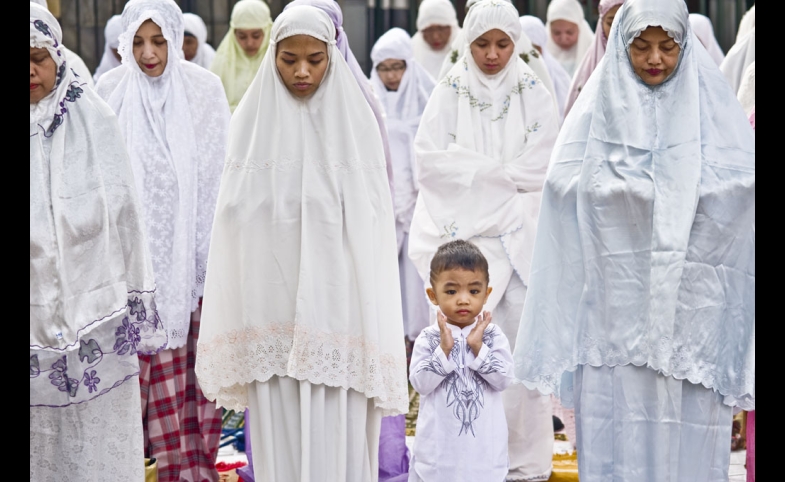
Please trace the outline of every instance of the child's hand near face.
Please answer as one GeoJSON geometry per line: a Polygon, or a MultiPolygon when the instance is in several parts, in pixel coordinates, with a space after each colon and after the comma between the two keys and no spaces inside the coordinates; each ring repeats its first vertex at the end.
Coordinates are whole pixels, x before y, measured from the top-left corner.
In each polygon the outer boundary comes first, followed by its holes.
{"type": "Polygon", "coordinates": [[[448,358],[452,349],[454,345],[454,340],[452,335],[452,331],[447,327],[446,316],[439,310],[437,313],[437,322],[439,327],[440,333],[440,346],[448,358]]]}
{"type": "Polygon", "coordinates": [[[481,348],[482,348],[484,331],[491,322],[492,318],[491,313],[487,311],[483,311],[483,313],[479,316],[479,320],[468,336],[466,340],[475,357],[477,357],[481,348]]]}

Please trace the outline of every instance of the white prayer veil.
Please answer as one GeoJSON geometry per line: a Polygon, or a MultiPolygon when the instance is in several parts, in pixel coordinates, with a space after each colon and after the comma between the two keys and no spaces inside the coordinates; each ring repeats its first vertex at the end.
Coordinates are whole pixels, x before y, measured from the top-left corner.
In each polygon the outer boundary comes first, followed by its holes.
{"type": "Polygon", "coordinates": [[[548,6],[545,25],[548,36],[547,43],[544,47],[560,62],[570,76],[574,75],[587,50],[591,47],[594,37],[594,33],[585,18],[583,8],[577,0],[551,0],[548,6]],[[570,49],[564,50],[556,44],[551,35],[551,23],[556,20],[565,20],[576,24],[579,29],[578,40],[570,49]]]}
{"type": "Polygon", "coordinates": [[[755,3],[743,16],[740,22],[737,32],[736,42],[738,42],[752,30],[755,26],[755,3]]]}
{"type": "Polygon", "coordinates": [[[435,80],[439,80],[439,72],[445,58],[450,52],[450,46],[461,30],[458,24],[457,14],[453,5],[450,0],[423,0],[419,6],[416,24],[418,30],[412,38],[413,47],[415,58],[429,73],[435,80]],[[451,36],[441,51],[434,51],[423,37],[422,30],[434,25],[451,26],[451,36]]]}
{"type": "Polygon", "coordinates": [[[755,271],[754,228],[755,198],[754,133],[741,107],[713,60],[692,33],[684,0],[627,0],[616,15],[606,52],[575,103],[558,137],[544,189],[530,282],[515,351],[516,375],[529,387],[570,400],[572,372],[579,366],[647,366],[663,374],[719,391],[726,404],[754,410],[755,388],[755,271]],[[680,60],[674,72],[661,85],[647,86],[633,70],[629,56],[629,44],[649,26],[661,26],[680,46],[680,60]]]}
{"type": "Polygon", "coordinates": [[[755,61],[755,27],[752,27],[750,31],[735,44],[728,52],[720,67],[721,70],[735,92],[738,93],[739,88],[745,72],[751,63],[755,61]]]}
{"type": "Polygon", "coordinates": [[[216,53],[214,48],[207,43],[207,39],[208,33],[206,25],[200,16],[193,13],[183,13],[184,23],[184,30],[196,37],[198,42],[197,53],[190,61],[204,68],[209,69],[216,53]]]}
{"type": "Polygon", "coordinates": [[[714,30],[711,20],[707,17],[701,14],[695,13],[691,13],[689,17],[691,28],[709,54],[719,67],[724,59],[724,54],[714,34],[714,30]]]}
{"type": "MultiPolygon", "coordinates": [[[[69,59],[69,68],[73,70],[79,78],[79,81],[91,87],[94,85],[90,72],[86,65],[80,56],[60,43],[60,48],[67,56],[69,59]]],[[[48,10],[48,5],[46,0],[31,0],[31,2],[41,6],[48,10]]]]}
{"type": "Polygon", "coordinates": [[[116,113],[130,157],[138,190],[143,206],[156,278],[159,313],[168,331],[170,348],[178,348],[186,343],[192,311],[196,309],[202,293],[215,203],[220,180],[221,162],[224,158],[229,116],[228,106],[219,78],[214,74],[185,60],[182,49],[184,29],[182,12],[173,0],[131,0],[125,6],[122,16],[124,31],[119,37],[119,50],[123,64],[100,77],[96,90],[116,113]],[[133,54],[133,39],[140,26],[149,19],[160,27],[167,42],[168,59],[163,73],[157,77],[150,77],[142,71],[133,54]]]}
{"type": "Polygon", "coordinates": [[[60,25],[46,8],[30,3],[30,47],[47,49],[56,65],[56,82],[53,90],[30,110],[30,406],[60,407],[83,402],[104,394],[138,374],[137,352],[151,354],[166,345],[166,333],[158,318],[153,297],[155,286],[150,258],[145,247],[145,235],[127,153],[120,138],[116,118],[106,104],[67,67],[69,59],[62,47],[60,25]]]}
{"type": "Polygon", "coordinates": [[[94,82],[98,82],[100,76],[112,69],[121,65],[121,61],[117,59],[112,50],[119,48],[119,37],[123,30],[121,15],[113,15],[107,22],[104,31],[105,42],[103,55],[93,77],[94,82]]]}
{"type": "Polygon", "coordinates": [[[737,97],[747,115],[750,115],[755,106],[755,62],[753,61],[747,68],[740,84],[737,97]]]}
{"type": "MultiPolygon", "coordinates": [[[[570,76],[558,61],[551,54],[546,47],[549,35],[542,20],[537,17],[529,15],[520,16],[521,27],[523,32],[530,40],[533,46],[539,46],[542,50],[542,58],[547,68],[548,73],[553,84],[553,94],[556,100],[560,117],[560,122],[563,121],[566,101],[568,96],[571,82],[570,76]]],[[[534,68],[534,64],[530,64],[534,68]]]]}
{"type": "Polygon", "coordinates": [[[206,397],[227,408],[241,409],[247,406],[246,384],[279,376],[358,391],[373,399],[385,416],[408,412],[405,356],[392,201],[381,137],[374,115],[346,61],[335,46],[335,27],[325,12],[313,6],[288,7],[276,20],[272,29],[270,50],[231,120],[228,152],[217,205],[197,352],[196,373],[206,397]],[[326,43],[329,64],[319,87],[309,98],[297,98],[287,90],[275,63],[278,42],[294,35],[308,35],[326,43]]]}
{"type": "Polygon", "coordinates": [[[404,235],[408,233],[414,211],[414,204],[417,199],[417,187],[416,168],[414,162],[414,137],[420,124],[420,117],[436,84],[431,76],[414,58],[411,38],[405,30],[398,28],[392,28],[379,37],[371,50],[371,84],[383,107],[386,114],[387,133],[390,140],[390,151],[393,156],[393,177],[401,181],[395,183],[394,200],[398,249],[400,250],[404,235]],[[407,64],[397,91],[388,91],[376,70],[377,65],[389,59],[403,60],[407,64]]]}
{"type": "Polygon", "coordinates": [[[471,7],[465,23],[467,52],[436,87],[426,108],[415,141],[415,148],[420,189],[410,232],[409,256],[424,280],[429,279],[430,261],[440,245],[454,238],[469,240],[480,248],[489,262],[490,285],[494,288],[485,308],[492,311],[505,291],[511,276],[517,275],[526,285],[542,187],[552,147],[558,131],[558,120],[551,96],[540,80],[520,57],[514,56],[500,72],[492,76],[484,74],[476,64],[467,45],[492,28],[504,31],[515,43],[520,37],[521,31],[517,9],[504,0],[482,0],[471,7]]]}

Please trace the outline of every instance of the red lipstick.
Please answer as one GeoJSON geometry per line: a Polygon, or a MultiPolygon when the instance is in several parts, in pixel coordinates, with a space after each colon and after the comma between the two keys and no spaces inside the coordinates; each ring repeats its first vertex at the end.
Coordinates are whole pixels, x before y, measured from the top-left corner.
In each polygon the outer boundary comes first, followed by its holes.
{"type": "Polygon", "coordinates": [[[30,89],[31,91],[34,90],[39,87],[39,84],[37,84],[31,83],[30,85],[30,89]]]}

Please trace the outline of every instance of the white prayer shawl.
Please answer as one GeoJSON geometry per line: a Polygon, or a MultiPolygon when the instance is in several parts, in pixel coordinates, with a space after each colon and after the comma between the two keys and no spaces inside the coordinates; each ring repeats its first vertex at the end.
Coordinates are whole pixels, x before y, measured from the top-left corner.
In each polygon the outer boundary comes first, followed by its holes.
{"type": "Polygon", "coordinates": [[[737,33],[736,42],[738,42],[746,35],[755,27],[755,4],[745,13],[740,22],[737,33]]]}
{"type": "Polygon", "coordinates": [[[153,296],[155,285],[150,258],[144,244],[145,235],[127,153],[120,139],[116,118],[107,105],[68,68],[69,58],[62,47],[60,26],[49,11],[34,3],[30,3],[30,47],[46,49],[54,60],[57,74],[54,88],[44,99],[30,106],[30,405],[59,407],[86,401],[105,393],[139,373],[136,352],[152,354],[166,345],[166,333],[157,317],[153,296]]]}
{"type": "Polygon", "coordinates": [[[382,105],[386,114],[386,124],[393,158],[394,186],[394,201],[396,221],[396,231],[399,250],[403,241],[403,236],[408,233],[417,197],[417,187],[414,151],[414,140],[422,113],[435,86],[435,81],[428,73],[414,58],[410,36],[404,29],[394,28],[389,30],[378,39],[371,51],[372,68],[370,82],[382,105]],[[375,69],[380,63],[389,59],[397,59],[406,62],[406,69],[402,77],[397,91],[388,91],[375,69]]]}
{"type": "MultiPolygon", "coordinates": [[[[557,103],[560,121],[563,122],[565,106],[570,89],[571,81],[571,77],[558,61],[551,54],[546,47],[548,36],[549,36],[542,21],[537,17],[529,15],[520,16],[520,21],[523,34],[527,36],[533,46],[542,48],[542,59],[546,65],[550,80],[553,85],[553,94],[557,103]]],[[[536,63],[529,65],[537,72],[536,67],[536,63]]]]}
{"type": "Polygon", "coordinates": [[[586,52],[591,47],[594,37],[594,33],[585,18],[583,8],[577,0],[553,0],[549,3],[546,15],[547,21],[545,26],[548,34],[547,42],[544,47],[560,62],[569,75],[573,76],[586,52]],[[578,40],[570,49],[564,50],[556,44],[551,35],[551,23],[556,20],[566,20],[577,25],[579,29],[578,40]]]}
{"type": "MultiPolygon", "coordinates": [[[[84,83],[92,88],[94,84],[92,77],[89,70],[83,60],[75,53],[60,43],[60,49],[67,56],[69,69],[72,69],[77,76],[80,83],[84,83]]],[[[41,6],[48,10],[48,5],[46,0],[31,0],[31,2],[41,6]]]]}
{"type": "Polygon", "coordinates": [[[367,396],[386,416],[408,412],[408,394],[393,209],[381,136],[373,113],[349,67],[335,45],[335,26],[324,11],[304,4],[284,10],[273,25],[270,50],[232,118],[227,158],[219,192],[197,352],[196,373],[205,396],[219,405],[238,410],[247,406],[247,384],[277,376],[354,390],[367,396]],[[321,84],[308,99],[296,98],[285,86],[275,64],[277,43],[299,33],[327,42],[329,64],[321,84]]]}
{"type": "Polygon", "coordinates": [[[220,80],[215,74],[184,60],[182,46],[184,30],[182,13],[173,0],[132,0],[127,3],[122,16],[124,32],[120,37],[119,51],[123,59],[123,65],[103,75],[95,88],[117,114],[133,167],[137,187],[143,206],[158,291],[157,299],[160,315],[169,333],[169,347],[177,348],[185,345],[190,325],[190,313],[195,310],[202,293],[214,211],[227,139],[230,113],[220,80]],[[133,56],[133,37],[142,23],[149,19],[159,25],[168,44],[168,59],[164,73],[154,78],[143,73],[133,56]]]}
{"type": "Polygon", "coordinates": [[[503,70],[493,76],[483,74],[468,51],[468,44],[490,29],[499,29],[514,39],[520,39],[520,25],[516,8],[502,0],[482,0],[470,9],[465,25],[467,32],[467,52],[436,87],[426,108],[415,141],[415,148],[420,189],[410,232],[409,255],[424,280],[429,279],[430,261],[440,245],[452,239],[468,239],[480,248],[489,262],[490,285],[494,288],[485,308],[492,311],[504,293],[510,278],[514,273],[527,285],[541,192],[550,155],[558,130],[558,120],[550,94],[522,59],[513,56],[503,70]]]}
{"type": "Polygon", "coordinates": [[[690,23],[693,31],[709,54],[719,67],[724,59],[724,54],[714,34],[714,30],[711,20],[706,16],[696,13],[691,13],[689,16],[690,23]]]}
{"type": "Polygon", "coordinates": [[[216,53],[214,48],[207,43],[207,38],[208,32],[205,24],[201,17],[193,13],[183,13],[184,23],[184,27],[185,31],[190,33],[195,36],[198,42],[197,53],[190,61],[208,70],[216,53]]]}
{"type": "Polygon", "coordinates": [[[457,15],[454,7],[450,0],[423,0],[419,7],[416,25],[418,30],[412,38],[412,42],[415,58],[420,65],[424,67],[435,80],[440,80],[439,74],[444,60],[451,51],[450,47],[459,34],[461,30],[458,24],[457,15]],[[444,47],[438,51],[433,50],[423,37],[422,30],[435,25],[451,27],[451,34],[450,38],[444,47]]]}
{"type": "MultiPolygon", "coordinates": [[[[558,110],[558,105],[556,102],[556,93],[555,88],[542,55],[535,49],[533,44],[526,34],[522,32],[520,37],[515,43],[517,55],[524,60],[541,81],[553,98],[554,108],[558,110]]],[[[465,32],[461,31],[451,45],[451,53],[444,59],[438,80],[442,80],[469,48],[469,43],[466,42],[465,36],[465,32]]]]}
{"type": "Polygon", "coordinates": [[[736,43],[728,52],[724,60],[720,66],[720,69],[723,73],[733,89],[734,93],[738,93],[739,88],[745,72],[751,63],[755,61],[755,29],[753,26],[749,33],[736,43]]]}
{"type": "Polygon", "coordinates": [[[103,55],[93,77],[94,82],[98,82],[99,78],[108,71],[121,65],[121,63],[114,54],[112,50],[119,48],[119,37],[123,30],[121,15],[113,15],[107,22],[104,31],[105,42],[103,55]]]}
{"type": "Polygon", "coordinates": [[[755,233],[755,135],[726,81],[691,30],[684,0],[627,0],[616,15],[606,53],[578,98],[559,135],[545,185],[528,292],[514,354],[517,376],[528,387],[569,399],[572,373],[578,365],[611,366],[635,364],[718,391],[726,404],[752,410],[755,404],[755,233]],[[661,25],[681,47],[679,66],[665,83],[650,88],[634,73],[628,55],[629,43],[650,25],[661,25]]]}
{"type": "Polygon", "coordinates": [[[740,85],[737,97],[743,108],[747,116],[749,117],[755,105],[755,62],[753,61],[747,68],[740,85]]]}

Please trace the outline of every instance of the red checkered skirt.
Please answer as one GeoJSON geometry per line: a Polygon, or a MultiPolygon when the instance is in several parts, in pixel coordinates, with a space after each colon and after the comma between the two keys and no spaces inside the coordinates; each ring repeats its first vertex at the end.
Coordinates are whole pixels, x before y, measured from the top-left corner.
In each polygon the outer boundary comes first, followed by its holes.
{"type": "Polygon", "coordinates": [[[187,344],[177,349],[166,349],[153,356],[140,355],[140,377],[145,447],[145,456],[157,458],[159,482],[218,482],[219,476],[215,466],[221,433],[222,411],[205,398],[198,384],[194,370],[201,311],[201,306],[192,315],[187,344]]]}

